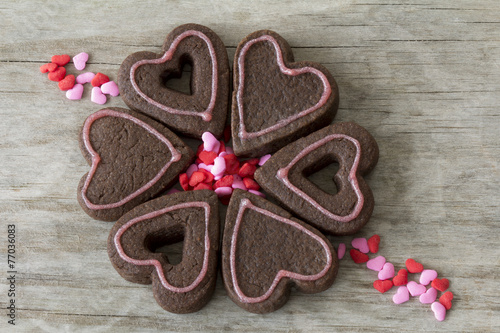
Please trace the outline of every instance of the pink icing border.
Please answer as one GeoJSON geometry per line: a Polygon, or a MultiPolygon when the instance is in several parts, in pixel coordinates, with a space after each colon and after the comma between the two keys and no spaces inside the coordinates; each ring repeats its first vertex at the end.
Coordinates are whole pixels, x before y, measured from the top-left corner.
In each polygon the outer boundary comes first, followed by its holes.
{"type": "Polygon", "coordinates": [[[83,142],[88,152],[90,153],[92,161],[91,167],[81,191],[81,196],[87,207],[92,210],[109,209],[116,208],[126,203],[144,192],[153,186],[164,174],[173,162],[177,162],[181,159],[181,155],[179,151],[177,151],[170,141],[155,129],[146,123],[128,114],[108,109],[103,109],[89,116],[85,121],[82,132],[83,142]],[[86,193],[100,161],[101,159],[98,153],[92,147],[89,136],[91,127],[94,121],[107,116],[123,118],[129,120],[142,127],[155,136],[161,141],[167,145],[172,155],[171,159],[166,163],[153,179],[137,190],[123,199],[117,202],[108,204],[94,204],[87,198],[86,193]]]}
{"type": "Polygon", "coordinates": [[[327,101],[331,94],[331,87],[329,81],[323,73],[317,69],[312,67],[304,67],[296,69],[287,68],[284,63],[282,52],[276,39],[269,35],[264,35],[247,42],[242,48],[238,58],[238,64],[239,84],[236,97],[239,115],[239,127],[240,125],[239,135],[241,139],[253,138],[276,130],[285,126],[299,118],[304,116],[316,110],[324,105],[327,101]],[[249,48],[254,44],[263,41],[267,41],[272,43],[276,51],[277,61],[281,72],[287,75],[294,76],[305,73],[312,73],[318,76],[323,83],[324,89],[320,99],[315,105],[309,108],[287,118],[279,121],[275,124],[262,130],[255,132],[247,132],[245,126],[243,117],[244,117],[243,103],[242,99],[243,97],[244,81],[245,77],[244,70],[244,58],[249,48]]]}
{"type": "Polygon", "coordinates": [[[296,222],[255,206],[252,204],[250,200],[245,198],[241,201],[231,240],[230,253],[230,266],[232,282],[237,295],[242,303],[259,303],[269,298],[274,291],[281,279],[286,277],[297,280],[310,281],[318,280],[324,276],[330,268],[332,264],[332,254],[326,242],[320,237],[296,222]],[[236,271],[236,248],[237,238],[244,211],[247,208],[255,211],[261,214],[265,215],[296,228],[319,242],[325,251],[327,262],[323,270],[316,274],[312,275],[305,275],[292,272],[285,270],[280,270],[275,277],[269,289],[262,295],[258,297],[250,297],[245,295],[240,288],[237,280],[236,271]]]}
{"type": "Polygon", "coordinates": [[[176,205],[152,212],[146,214],[135,218],[129,221],[120,227],[114,237],[114,243],[119,255],[124,261],[140,266],[144,266],[151,265],[155,267],[159,278],[163,286],[167,289],[173,292],[182,293],[188,292],[197,287],[204,278],[208,270],[208,260],[210,248],[210,241],[208,229],[210,210],[210,205],[205,202],[190,202],[176,205]],[[121,244],[121,236],[133,225],[145,220],[154,218],[165,213],[179,209],[189,208],[190,207],[197,207],[204,208],[205,212],[205,248],[202,269],[196,279],[187,287],[176,287],[170,284],[166,279],[160,262],[155,259],[142,260],[134,259],[126,255],[121,244]]]}
{"type": "Polygon", "coordinates": [[[135,91],[147,102],[158,108],[170,113],[175,114],[195,116],[200,116],[205,121],[210,121],[212,118],[212,113],[215,106],[218,82],[218,76],[216,52],[210,39],[206,35],[199,31],[193,30],[187,30],[175,38],[170,47],[161,58],[148,60],[148,59],[141,60],[133,64],[130,71],[130,81],[135,91]],[[205,111],[201,112],[190,111],[174,109],[160,103],[159,103],[148,96],[141,90],[135,80],[135,72],[140,65],[149,64],[161,64],[172,59],[173,55],[181,41],[185,38],[190,36],[196,36],[202,39],[207,44],[212,62],[212,92],[210,102],[205,111]]]}
{"type": "Polygon", "coordinates": [[[358,217],[364,205],[364,197],[360,189],[356,175],[361,153],[361,146],[359,142],[352,137],[342,134],[332,134],[310,145],[303,150],[284,168],[277,171],[277,178],[283,182],[287,187],[312,205],[322,213],[332,219],[342,222],[348,222],[358,217]],[[344,216],[340,216],[332,213],[323,207],[308,195],[292,184],[288,178],[289,170],[302,158],[317,148],[335,139],[346,139],[352,142],[356,147],[356,153],[353,165],[349,173],[348,179],[352,186],[358,199],[354,209],[349,215],[344,216]]]}

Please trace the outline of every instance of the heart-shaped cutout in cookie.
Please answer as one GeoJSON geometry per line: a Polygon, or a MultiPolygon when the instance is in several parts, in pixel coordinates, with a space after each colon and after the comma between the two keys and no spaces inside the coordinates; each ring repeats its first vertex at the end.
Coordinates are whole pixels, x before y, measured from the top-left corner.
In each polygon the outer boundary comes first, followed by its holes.
{"type": "Polygon", "coordinates": [[[134,112],[117,108],[110,108],[101,110],[88,117],[83,126],[80,138],[80,144],[82,152],[91,166],[89,173],[82,177],[78,190],[78,199],[83,209],[91,216],[97,219],[110,221],[115,220],[132,208],[141,203],[150,199],[175,181],[178,173],[190,163],[194,154],[184,143],[165,127],[150,119],[134,112]]]}
{"type": "Polygon", "coordinates": [[[244,39],[237,48],[234,63],[234,84],[232,118],[233,147],[236,155],[257,157],[274,152],[288,143],[328,124],[333,120],[338,106],[338,93],[335,81],[326,68],[314,62],[294,62],[293,53],[286,40],[273,31],[263,30],[252,33],[244,39]]]}
{"type": "Polygon", "coordinates": [[[108,253],[113,265],[120,275],[132,283],[153,284],[153,293],[158,303],[166,310],[177,313],[195,312],[207,303],[214,289],[217,275],[217,253],[219,238],[218,198],[212,191],[191,191],[166,195],[136,207],[119,219],[112,229],[108,241],[108,253]],[[182,260],[174,265],[164,253],[156,251],[162,246],[177,242],[183,240],[182,260]]]}
{"type": "Polygon", "coordinates": [[[299,220],[295,219],[286,211],[262,198],[237,188],[233,193],[227,212],[223,243],[223,259],[222,267],[224,283],[229,295],[234,302],[248,311],[259,313],[274,311],[283,305],[287,300],[291,286],[295,285],[298,290],[309,293],[319,292],[328,288],[333,282],[337,269],[337,256],[328,240],[316,230],[299,220]]]}
{"type": "Polygon", "coordinates": [[[211,132],[217,137],[221,136],[224,128],[228,105],[229,89],[229,66],[226,49],[219,37],[211,30],[204,26],[193,24],[186,24],[176,28],[168,35],[163,45],[163,54],[157,54],[149,52],[136,52],[125,59],[120,68],[118,76],[118,83],[123,100],[130,107],[154,118],[171,128],[184,134],[198,138],[205,132],[211,132]],[[186,63],[192,66],[190,90],[190,95],[166,85],[165,81],[182,73],[182,68],[186,63]]]}

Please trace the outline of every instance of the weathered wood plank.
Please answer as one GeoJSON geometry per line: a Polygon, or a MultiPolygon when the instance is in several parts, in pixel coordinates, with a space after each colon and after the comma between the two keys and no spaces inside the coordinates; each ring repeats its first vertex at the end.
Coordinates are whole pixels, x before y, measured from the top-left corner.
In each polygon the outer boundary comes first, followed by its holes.
{"type": "MultiPolygon", "coordinates": [[[[210,1],[202,7],[197,1],[163,1],[127,2],[2,2],[0,6],[0,216],[3,231],[13,222],[17,229],[17,326],[20,331],[144,331],[238,331],[351,331],[355,332],[416,331],[484,332],[500,330],[497,274],[500,266],[498,239],[500,216],[499,126],[500,66],[500,3],[496,1],[379,1],[371,0],[254,2],[210,1]],[[297,60],[311,60],[324,64],[334,75],[340,87],[340,107],[336,121],[355,121],[368,129],[380,143],[380,160],[374,172],[367,178],[377,201],[372,219],[358,236],[382,235],[381,253],[399,269],[410,256],[449,279],[456,298],[445,322],[435,321],[429,307],[414,299],[398,307],[391,302],[392,291],[382,295],[371,287],[377,275],[345,258],[335,285],[327,291],[313,296],[293,293],[286,307],[272,314],[256,315],[243,311],[229,300],[219,279],[213,300],[198,313],[180,316],[164,312],[152,298],[151,287],[129,283],[118,276],[107,259],[106,240],[111,224],[92,220],[84,214],[76,201],[76,184],[89,167],[80,154],[76,137],[85,118],[100,108],[89,101],[90,91],[86,90],[82,101],[67,101],[55,85],[37,71],[54,54],[87,52],[91,54],[87,70],[108,73],[114,78],[122,60],[130,53],[142,50],[160,52],[164,36],[175,26],[189,21],[207,25],[220,35],[232,59],[238,42],[251,31],[267,28],[277,31],[290,42],[297,60]]],[[[0,243],[0,307],[7,308],[6,232],[0,243]]],[[[0,321],[0,331],[12,331],[5,316],[0,321]]],[[[111,98],[107,105],[126,107],[120,98],[111,98]]],[[[335,244],[349,241],[352,237],[330,237],[335,244]]],[[[332,175],[322,174],[326,182],[332,175]]]]}

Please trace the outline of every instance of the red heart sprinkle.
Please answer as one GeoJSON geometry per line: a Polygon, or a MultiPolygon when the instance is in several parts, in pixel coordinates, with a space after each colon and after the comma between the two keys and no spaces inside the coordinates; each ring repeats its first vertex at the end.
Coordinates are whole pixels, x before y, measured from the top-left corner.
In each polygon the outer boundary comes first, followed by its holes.
{"type": "Polygon", "coordinates": [[[220,147],[218,153],[219,155],[222,152],[226,152],[226,148],[223,140],[219,140],[220,144],[220,147]]]}
{"type": "Polygon", "coordinates": [[[193,190],[201,190],[205,189],[212,190],[212,185],[210,184],[204,183],[202,182],[193,187],[193,190]]]}
{"type": "Polygon", "coordinates": [[[225,143],[226,142],[228,142],[231,138],[231,126],[227,125],[224,129],[223,135],[225,143]]]}
{"type": "Polygon", "coordinates": [[[402,286],[407,284],[408,280],[408,271],[405,269],[400,269],[397,274],[393,279],[392,281],[393,281],[394,286],[402,286]]]}
{"type": "Polygon", "coordinates": [[[210,172],[202,168],[198,169],[198,171],[203,173],[204,175],[205,173],[205,180],[204,178],[203,183],[211,184],[214,179],[214,175],[210,172]]]}
{"type": "Polygon", "coordinates": [[[231,186],[233,183],[234,179],[233,175],[226,175],[219,180],[215,182],[214,187],[214,188],[225,187],[231,187],[231,186]]]}
{"type": "Polygon", "coordinates": [[[250,159],[244,162],[251,164],[252,165],[257,165],[260,159],[258,158],[252,158],[254,159],[250,159]]]}
{"type": "Polygon", "coordinates": [[[440,296],[439,301],[447,310],[450,310],[452,306],[452,301],[454,296],[452,292],[448,291],[442,295],[440,296]]]}
{"type": "Polygon", "coordinates": [[[73,75],[67,75],[63,80],[59,81],[58,85],[60,90],[65,91],[73,88],[75,83],[75,76],[73,75]]]}
{"type": "Polygon", "coordinates": [[[246,177],[253,177],[253,175],[256,170],[256,166],[251,164],[247,162],[243,164],[237,174],[243,178],[246,177]]]}
{"type": "Polygon", "coordinates": [[[228,154],[223,156],[226,162],[226,173],[229,174],[234,174],[238,173],[239,166],[239,162],[237,157],[233,154],[228,154]]]}
{"type": "Polygon", "coordinates": [[[373,284],[374,288],[378,290],[379,292],[384,293],[389,290],[393,287],[393,282],[390,280],[375,280],[373,284]]]}
{"type": "Polygon", "coordinates": [[[244,179],[243,177],[243,182],[247,189],[252,190],[256,190],[256,191],[260,189],[260,187],[256,181],[251,178],[247,177],[245,177],[244,179]]]}
{"type": "Polygon", "coordinates": [[[65,66],[71,59],[69,55],[65,54],[61,55],[56,55],[52,56],[51,61],[51,62],[56,64],[60,66],[65,66]]]}
{"type": "Polygon", "coordinates": [[[204,173],[199,171],[195,171],[191,176],[189,180],[189,185],[193,187],[204,181],[206,177],[204,173]]]}
{"type": "Polygon", "coordinates": [[[199,154],[199,158],[204,164],[209,165],[214,163],[214,159],[217,157],[217,153],[210,151],[203,151],[199,154]]]}
{"type": "Polygon", "coordinates": [[[377,253],[379,249],[380,237],[380,236],[376,234],[371,237],[367,241],[369,249],[371,253],[377,253]]]}
{"type": "MultiPolygon", "coordinates": [[[[367,262],[369,259],[368,255],[363,253],[358,250],[354,249],[351,249],[350,251],[350,255],[354,262],[358,264],[367,262]]],[[[392,286],[392,282],[391,280],[391,284],[392,286]]]]}
{"type": "Polygon", "coordinates": [[[91,81],[91,85],[94,87],[98,87],[105,83],[110,81],[109,77],[102,73],[98,72],[91,81]]]}
{"type": "Polygon", "coordinates": [[[422,264],[417,262],[413,259],[409,258],[411,259],[407,259],[405,263],[407,268],[410,273],[419,273],[423,271],[423,266],[422,264]]]}
{"type": "Polygon", "coordinates": [[[49,72],[48,77],[49,80],[57,82],[62,80],[66,75],[66,69],[63,67],[58,67],[58,68],[53,71],[54,72],[49,72]]]}
{"type": "Polygon", "coordinates": [[[200,156],[199,155],[204,149],[204,145],[203,143],[198,146],[196,156],[200,156]]]}
{"type": "Polygon", "coordinates": [[[40,72],[42,73],[53,72],[56,68],[57,70],[58,65],[54,63],[48,63],[41,66],[40,67],[40,72]]]}
{"type": "Polygon", "coordinates": [[[437,278],[432,281],[431,286],[436,289],[442,292],[444,292],[449,286],[449,280],[445,278],[441,279],[437,278]]]}
{"type": "Polygon", "coordinates": [[[227,196],[223,196],[219,198],[220,202],[224,205],[228,205],[231,197],[231,195],[227,196]]]}
{"type": "Polygon", "coordinates": [[[183,191],[188,191],[189,189],[189,181],[188,177],[186,173],[183,173],[179,175],[179,180],[181,187],[185,190],[183,191]]]}

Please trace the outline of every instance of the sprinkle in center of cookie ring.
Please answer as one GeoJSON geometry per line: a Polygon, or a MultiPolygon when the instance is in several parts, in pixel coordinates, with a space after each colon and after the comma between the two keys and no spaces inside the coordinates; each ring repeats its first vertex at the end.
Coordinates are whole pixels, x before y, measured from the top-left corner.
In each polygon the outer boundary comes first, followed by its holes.
{"type": "Polygon", "coordinates": [[[215,106],[217,94],[218,78],[217,62],[216,53],[213,45],[209,38],[202,32],[194,30],[188,30],[179,35],[172,43],[170,47],[161,58],[149,60],[147,59],[139,61],[133,64],[130,70],[130,81],[134,89],[141,97],[149,103],[160,109],[173,114],[196,116],[200,117],[205,121],[211,121],[212,117],[212,113],[215,106]],[[180,42],[184,39],[191,36],[196,36],[203,40],[207,45],[211,59],[212,67],[211,97],[208,107],[203,112],[199,112],[175,109],[162,104],[152,99],[143,92],[138,85],[135,79],[135,73],[138,67],[147,64],[161,64],[171,60],[180,42]]]}
{"type": "Polygon", "coordinates": [[[282,278],[288,278],[305,281],[314,281],[323,277],[329,270],[333,262],[332,255],[327,243],[317,235],[294,221],[253,205],[251,201],[247,199],[243,199],[241,202],[240,207],[235,224],[233,233],[231,238],[230,255],[230,266],[232,283],[233,283],[235,291],[240,299],[244,303],[259,303],[269,298],[282,278]],[[325,251],[326,261],[325,267],[318,273],[313,275],[305,275],[285,270],[279,270],[274,279],[270,287],[263,295],[256,297],[250,297],[245,295],[239,286],[236,274],[236,247],[239,230],[245,209],[250,209],[296,228],[309,236],[318,242],[325,251]]]}
{"type": "Polygon", "coordinates": [[[173,146],[171,142],[154,128],[141,120],[127,114],[109,109],[104,109],[95,113],[88,117],[84,124],[82,132],[83,142],[92,159],[92,165],[81,191],[81,196],[87,207],[93,210],[110,209],[119,207],[138,196],[153,186],[165,173],[172,163],[179,161],[181,158],[181,153],[173,146]],[[90,201],[87,196],[87,190],[101,160],[99,154],[95,151],[90,142],[90,128],[95,121],[104,117],[117,117],[126,119],[140,126],[156,137],[168,147],[172,155],[171,159],[165,164],[155,176],[144,185],[118,202],[106,204],[95,204],[90,201]]]}
{"type": "Polygon", "coordinates": [[[358,140],[343,134],[332,134],[324,138],[307,147],[303,150],[284,168],[278,170],[276,177],[281,181],[292,191],[318,209],[323,214],[334,220],[342,222],[349,222],[358,217],[363,207],[364,201],[364,197],[360,189],[356,175],[361,154],[361,146],[358,140]],[[350,141],[356,146],[356,155],[351,169],[348,176],[348,180],[352,187],[357,197],[357,201],[355,206],[351,213],[345,216],[341,216],[334,214],[322,206],[316,201],[304,192],[291,183],[288,177],[289,170],[301,159],[314,150],[323,145],[335,139],[345,139],[350,141]]]}
{"type": "Polygon", "coordinates": [[[114,238],[114,243],[118,253],[121,258],[129,263],[141,266],[149,265],[154,266],[161,282],[164,287],[172,292],[185,293],[195,289],[204,278],[207,273],[208,267],[208,259],[210,252],[210,239],[208,230],[210,211],[210,206],[208,203],[199,201],[200,202],[194,202],[184,203],[168,207],[139,216],[131,220],[119,228],[114,238]],[[167,281],[161,264],[158,260],[154,259],[140,260],[129,257],[124,251],[121,242],[121,236],[131,227],[135,224],[146,220],[151,219],[172,211],[180,209],[190,208],[195,207],[203,208],[205,212],[205,226],[204,249],[203,264],[200,272],[196,279],[187,287],[176,287],[172,285],[167,281]]]}
{"type": "Polygon", "coordinates": [[[304,116],[308,115],[324,105],[328,100],[332,92],[330,84],[326,76],[318,69],[311,67],[304,67],[295,69],[286,67],[283,59],[283,55],[279,45],[275,38],[269,35],[263,35],[263,36],[253,39],[243,46],[238,61],[238,67],[240,84],[239,84],[236,96],[240,122],[240,126],[239,135],[241,139],[248,139],[257,137],[279,129],[304,116]],[[255,132],[247,132],[245,127],[244,120],[243,97],[245,74],[244,68],[245,60],[245,56],[251,46],[259,42],[270,42],[275,49],[278,65],[281,72],[286,75],[295,76],[306,73],[311,73],[319,77],[323,85],[323,92],[319,100],[316,104],[309,108],[291,116],[285,119],[282,119],[275,124],[259,131],[255,132]]]}

